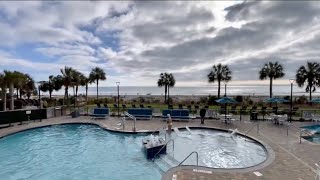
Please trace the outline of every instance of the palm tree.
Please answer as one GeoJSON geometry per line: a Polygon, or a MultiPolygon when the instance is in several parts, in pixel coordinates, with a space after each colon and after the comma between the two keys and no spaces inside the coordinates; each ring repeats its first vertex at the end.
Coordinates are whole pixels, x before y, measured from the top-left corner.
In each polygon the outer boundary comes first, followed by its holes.
{"type": "Polygon", "coordinates": [[[230,81],[232,77],[231,76],[232,72],[231,71],[227,65],[223,65],[219,63],[218,65],[213,65],[212,69],[208,75],[207,75],[209,84],[210,83],[213,83],[217,81],[218,83],[218,98],[220,98],[220,89],[221,81],[225,81],[226,82],[230,81]]]}
{"type": "MultiPolygon", "coordinates": [[[[33,79],[29,74],[25,74],[25,81],[22,86],[23,92],[23,94],[26,94],[28,99],[30,99],[30,97],[34,92],[36,89],[35,85],[35,81],[33,79]]],[[[21,90],[20,92],[20,97],[21,95],[21,90]]]]}
{"type": "Polygon", "coordinates": [[[166,103],[168,99],[168,104],[169,102],[169,87],[174,87],[175,83],[175,80],[173,74],[165,73],[161,73],[157,83],[158,85],[158,87],[163,87],[164,85],[165,89],[165,101],[166,103]],[[167,99],[167,94],[168,94],[168,98],[167,99]]]}
{"type": "Polygon", "coordinates": [[[166,74],[168,73],[162,73],[160,74],[160,78],[159,78],[157,83],[158,85],[158,87],[163,87],[164,85],[165,89],[165,104],[167,101],[166,102],[167,94],[167,86],[165,82],[166,82],[165,77],[166,79],[166,74]]]}
{"type": "Polygon", "coordinates": [[[21,78],[21,74],[16,72],[16,71],[14,72],[5,70],[4,72],[5,80],[9,85],[10,102],[10,110],[14,110],[14,85],[18,83],[19,82],[21,78]]]}
{"type": "Polygon", "coordinates": [[[312,98],[312,92],[316,91],[316,87],[320,87],[320,64],[315,62],[307,62],[307,67],[303,66],[300,67],[297,72],[296,77],[296,81],[299,87],[303,87],[305,83],[307,84],[306,88],[306,92],[309,92],[309,99],[311,102],[312,98]]]}
{"type": "Polygon", "coordinates": [[[283,71],[283,66],[277,62],[268,62],[270,63],[266,63],[263,68],[259,71],[259,78],[260,80],[264,80],[268,78],[270,79],[270,98],[272,98],[272,88],[273,80],[276,79],[283,77],[286,74],[283,71]]]}
{"type": "Polygon", "coordinates": [[[63,69],[60,69],[61,73],[62,73],[63,85],[65,87],[65,91],[64,102],[67,97],[68,100],[68,105],[70,104],[69,102],[68,89],[72,84],[73,72],[75,71],[70,67],[65,66],[63,69]]]}
{"type": "Polygon", "coordinates": [[[99,80],[106,80],[106,74],[101,68],[97,67],[93,68],[89,76],[89,78],[93,81],[91,82],[95,82],[97,86],[97,101],[98,99],[98,88],[99,80]]]}

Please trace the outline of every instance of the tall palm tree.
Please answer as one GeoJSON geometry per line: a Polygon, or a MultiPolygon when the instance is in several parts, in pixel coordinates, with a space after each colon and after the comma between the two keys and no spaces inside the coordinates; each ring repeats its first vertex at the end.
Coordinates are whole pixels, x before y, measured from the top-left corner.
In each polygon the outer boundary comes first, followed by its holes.
{"type": "Polygon", "coordinates": [[[20,97],[21,95],[21,94],[25,94],[26,94],[28,99],[30,99],[30,96],[34,93],[35,89],[36,91],[35,82],[32,77],[28,74],[24,74],[25,76],[25,81],[22,86],[22,91],[24,93],[21,93],[21,90],[20,93],[20,97]]]}
{"type": "Polygon", "coordinates": [[[169,87],[174,87],[175,83],[175,79],[173,75],[174,74],[168,73],[161,73],[157,83],[158,85],[158,87],[163,87],[164,85],[165,89],[165,102],[167,102],[167,99],[169,104],[169,87]],[[168,93],[168,98],[167,96],[168,93]]]}
{"type": "Polygon", "coordinates": [[[70,104],[69,100],[68,91],[69,87],[72,85],[72,81],[73,75],[74,70],[70,67],[65,66],[63,69],[60,69],[61,73],[62,73],[63,85],[65,87],[65,91],[64,100],[64,102],[66,98],[68,101],[68,105],[70,104]]]}
{"type": "Polygon", "coordinates": [[[9,85],[10,102],[10,110],[14,110],[14,85],[18,83],[19,82],[21,78],[21,74],[19,73],[5,70],[4,72],[5,80],[9,85]]]}
{"type": "Polygon", "coordinates": [[[175,83],[175,79],[173,75],[174,74],[169,73],[171,74],[168,74],[166,80],[167,80],[167,84],[168,88],[167,86],[168,91],[168,95],[167,100],[168,98],[168,105],[170,102],[170,98],[169,97],[170,91],[170,87],[174,87],[175,83]]]}
{"type": "Polygon", "coordinates": [[[320,87],[320,64],[315,62],[307,62],[307,67],[303,66],[300,67],[297,71],[296,77],[296,81],[299,87],[303,87],[305,83],[307,84],[306,88],[306,92],[309,92],[309,99],[311,102],[312,98],[312,92],[316,91],[316,87],[320,87]]]}
{"type": "Polygon", "coordinates": [[[167,86],[165,82],[166,82],[165,77],[166,79],[167,74],[166,76],[167,73],[161,73],[160,75],[160,79],[159,77],[157,84],[158,84],[158,87],[163,87],[164,85],[165,89],[165,104],[167,102],[166,97],[167,99],[167,86]]]}
{"type": "Polygon", "coordinates": [[[91,82],[95,82],[97,86],[97,101],[98,99],[98,88],[99,80],[106,80],[106,74],[101,68],[97,67],[93,68],[89,76],[89,78],[93,81],[91,82]]]}
{"type": "Polygon", "coordinates": [[[268,78],[270,79],[270,98],[272,98],[272,88],[273,80],[276,79],[284,77],[285,73],[283,71],[283,66],[277,62],[268,62],[270,63],[266,63],[263,68],[259,71],[259,78],[260,80],[264,80],[268,78]]]}
{"type": "Polygon", "coordinates": [[[213,65],[213,66],[210,72],[207,76],[208,77],[208,81],[209,83],[213,83],[217,81],[218,83],[218,98],[220,98],[220,91],[221,81],[223,81],[227,82],[231,80],[232,76],[231,77],[232,72],[227,65],[223,65],[219,63],[218,65],[213,65]]]}

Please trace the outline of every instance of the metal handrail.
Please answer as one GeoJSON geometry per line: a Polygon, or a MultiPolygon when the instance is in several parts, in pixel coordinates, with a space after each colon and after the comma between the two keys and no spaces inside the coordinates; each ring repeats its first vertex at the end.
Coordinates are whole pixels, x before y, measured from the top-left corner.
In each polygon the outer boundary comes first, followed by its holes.
{"type": "Polygon", "coordinates": [[[174,150],[174,141],[175,140],[172,139],[168,140],[164,146],[156,153],[153,159],[154,162],[156,156],[159,155],[159,154],[167,145],[170,141],[173,143],[173,152],[174,150]]]}
{"type": "Polygon", "coordinates": [[[166,128],[165,124],[164,126],[158,128],[154,131],[150,134],[152,135],[158,131],[162,128],[166,128]]]}
{"type": "Polygon", "coordinates": [[[257,132],[259,135],[259,131],[260,127],[259,129],[259,123],[254,123],[256,124],[252,124],[254,125],[250,127],[248,131],[244,134],[246,136],[256,125],[257,127],[257,132]]]}
{"type": "Polygon", "coordinates": [[[294,127],[300,131],[303,131],[310,136],[315,135],[313,133],[306,129],[302,129],[292,124],[288,123],[287,126],[288,127],[290,126],[294,127]]]}
{"type": "Polygon", "coordinates": [[[191,152],[183,161],[182,160],[178,166],[182,165],[182,163],[186,161],[192,154],[196,154],[197,165],[198,167],[198,162],[199,156],[197,151],[195,151],[191,152]]]}
{"type": "Polygon", "coordinates": [[[124,113],[124,117],[127,116],[132,119],[134,120],[133,131],[134,132],[136,132],[136,118],[132,115],[125,111],[124,113]]]}

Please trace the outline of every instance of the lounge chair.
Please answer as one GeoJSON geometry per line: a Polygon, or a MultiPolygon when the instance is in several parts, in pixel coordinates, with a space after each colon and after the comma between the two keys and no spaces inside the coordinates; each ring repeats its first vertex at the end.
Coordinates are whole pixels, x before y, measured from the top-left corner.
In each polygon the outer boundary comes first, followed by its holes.
{"type": "Polygon", "coordinates": [[[273,107],[272,109],[272,113],[277,114],[278,112],[278,107],[273,107]]]}
{"type": "Polygon", "coordinates": [[[98,108],[102,108],[101,107],[100,103],[96,103],[98,108]]]}
{"type": "Polygon", "coordinates": [[[105,102],[104,104],[104,107],[107,108],[108,108],[108,106],[105,102]]]}
{"type": "Polygon", "coordinates": [[[117,104],[113,104],[114,108],[117,109],[118,107],[118,105],[117,104]]]}
{"type": "Polygon", "coordinates": [[[190,112],[192,109],[191,105],[187,105],[187,108],[190,112]]]}
{"type": "Polygon", "coordinates": [[[134,104],[132,104],[132,108],[136,108],[136,105],[134,104]]]}
{"type": "Polygon", "coordinates": [[[183,109],[183,105],[181,104],[178,105],[179,109],[183,109]]]}
{"type": "Polygon", "coordinates": [[[91,119],[104,118],[104,119],[108,117],[109,115],[109,108],[95,108],[94,107],[93,112],[94,113],[90,114],[91,119]]]}
{"type": "Polygon", "coordinates": [[[128,113],[135,117],[137,119],[148,119],[148,120],[152,119],[152,109],[144,108],[129,108],[128,111],[128,113]]]}
{"type": "Polygon", "coordinates": [[[142,105],[141,103],[140,108],[145,108],[143,104],[142,105]]]}
{"type": "Polygon", "coordinates": [[[210,108],[208,107],[210,106],[206,105],[205,104],[204,109],[208,110],[210,108]]]}
{"type": "Polygon", "coordinates": [[[173,105],[168,105],[168,109],[173,109],[173,105]]]}
{"type": "Polygon", "coordinates": [[[124,109],[128,109],[127,108],[125,104],[122,104],[122,108],[124,109]]]}

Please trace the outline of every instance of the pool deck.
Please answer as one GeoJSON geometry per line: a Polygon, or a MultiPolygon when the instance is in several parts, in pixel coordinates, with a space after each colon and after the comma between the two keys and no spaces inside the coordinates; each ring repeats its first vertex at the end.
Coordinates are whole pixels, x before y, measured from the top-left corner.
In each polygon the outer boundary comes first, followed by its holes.
{"type": "MultiPolygon", "coordinates": [[[[248,135],[268,145],[273,151],[274,159],[269,159],[270,164],[265,167],[259,166],[252,168],[233,170],[214,169],[210,168],[191,166],[180,166],[171,169],[163,175],[162,180],[189,180],[198,179],[202,180],[227,179],[241,180],[266,179],[274,180],[279,179],[306,180],[315,179],[316,173],[315,163],[320,164],[320,144],[315,144],[303,139],[301,145],[299,141],[300,130],[296,127],[315,124],[311,122],[294,122],[288,129],[288,137],[287,134],[287,125],[275,125],[269,121],[258,121],[259,125],[259,134],[256,126],[248,135]],[[259,176],[252,173],[257,171],[263,175],[259,176]]],[[[15,124],[11,127],[0,129],[0,138],[10,134],[28,129],[56,124],[71,123],[93,123],[110,130],[122,131],[117,124],[121,121],[116,117],[110,117],[106,120],[92,120],[88,117],[84,116],[77,118],[72,118],[69,116],[47,119],[40,121],[31,121],[26,124],[21,125],[15,124]]],[[[210,127],[224,129],[233,129],[237,128],[240,132],[244,133],[253,126],[255,122],[248,121],[249,116],[244,116],[241,121],[237,121],[231,124],[226,124],[218,120],[206,120],[204,125],[200,125],[200,119],[192,120],[189,122],[173,122],[173,127],[210,127]]],[[[157,118],[150,120],[137,120],[136,127],[136,131],[153,131],[167,123],[157,118]]],[[[127,120],[125,124],[125,132],[132,132],[133,121],[127,120]]]]}

